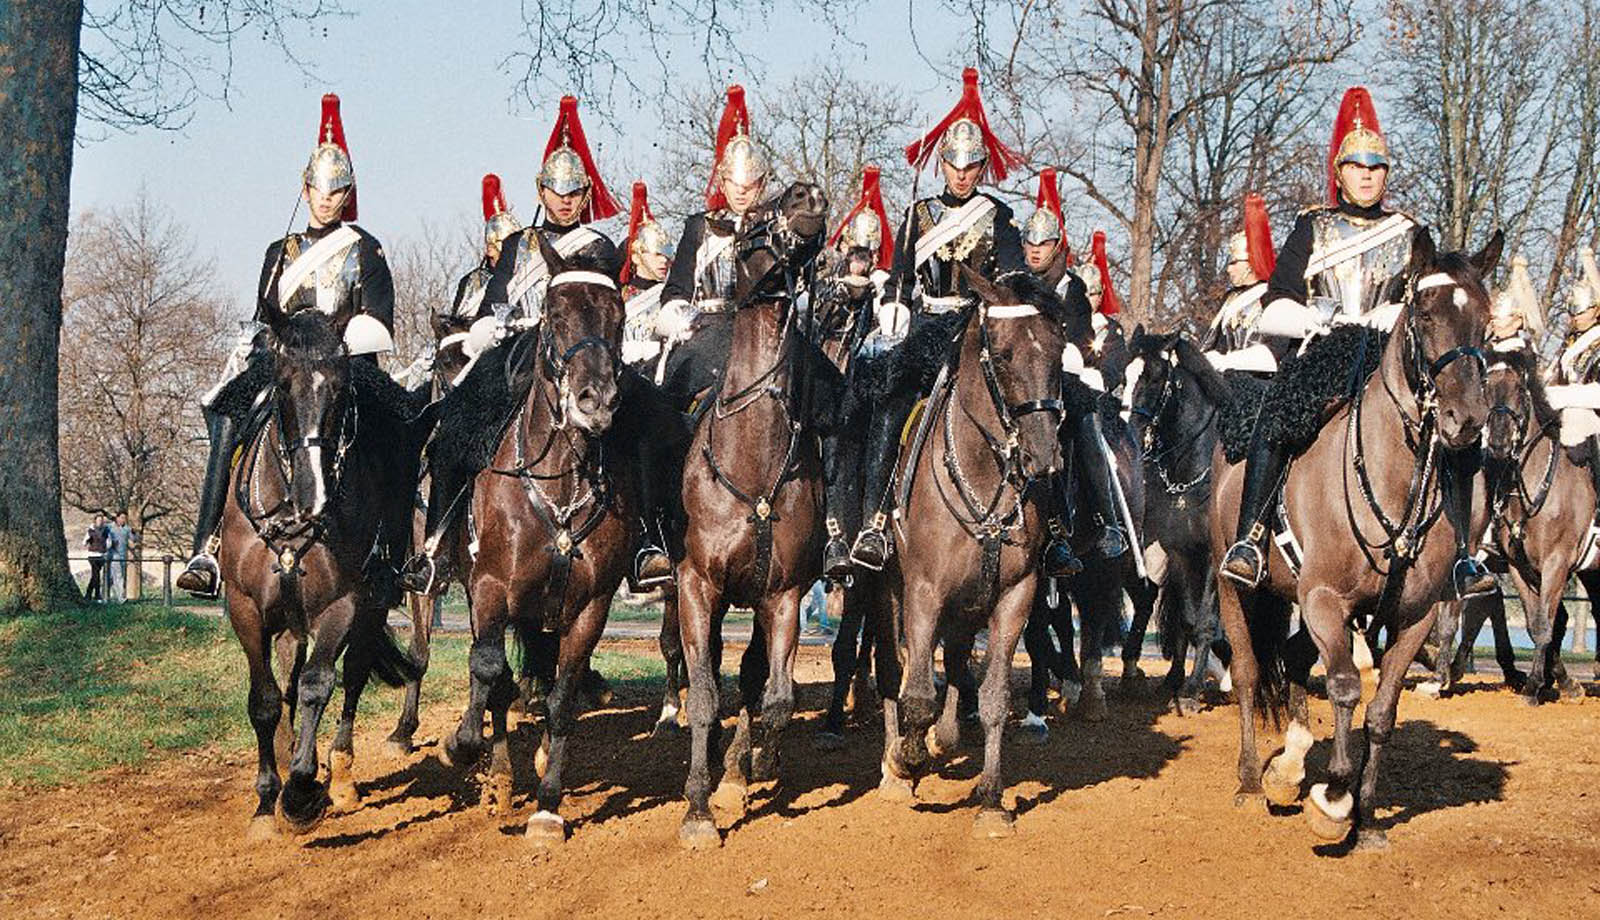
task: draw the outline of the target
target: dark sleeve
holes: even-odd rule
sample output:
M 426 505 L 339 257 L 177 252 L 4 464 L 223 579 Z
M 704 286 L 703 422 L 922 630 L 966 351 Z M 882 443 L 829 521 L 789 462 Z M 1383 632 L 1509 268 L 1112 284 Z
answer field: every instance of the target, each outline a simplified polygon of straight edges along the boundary
M 1290 234 L 1278 252 L 1274 270 L 1268 282 L 1268 288 L 1262 300 L 1263 306 L 1279 298 L 1286 298 L 1301 304 L 1306 304 L 1308 293 L 1305 278 L 1305 271 L 1311 252 L 1313 237 L 1313 220 L 1310 213 L 1299 215 Z
M 361 275 L 358 311 L 378 319 L 392 333 L 394 326 L 395 297 L 393 279 L 380 243 L 373 237 L 362 230 L 360 242 L 359 256 Z
M 909 306 L 915 284 L 915 253 L 920 234 L 914 206 L 912 211 L 904 221 L 896 237 L 896 249 L 889 277 L 884 286 L 884 299 Z
M 1068 340 L 1082 351 L 1087 348 L 1093 338 L 1092 309 L 1087 298 L 1087 288 L 1085 283 L 1075 271 L 1067 269 L 1071 275 L 1064 301 L 1066 306 L 1067 318 L 1065 329 Z
M 661 302 L 665 304 L 677 300 L 692 301 L 695 292 L 696 280 L 694 276 L 698 250 L 702 244 L 705 228 L 705 216 L 697 213 L 687 219 L 667 277 L 663 284 Z
M 485 294 L 475 319 L 493 315 L 492 305 L 508 303 L 508 291 L 509 283 L 515 275 L 517 254 L 523 234 L 537 231 L 532 228 L 525 228 L 510 235 L 502 243 L 499 256 L 493 267 L 491 276 L 487 284 Z
M 996 275 L 1025 270 L 1026 264 L 1022 249 L 1020 231 L 1015 222 L 1012 210 L 1005 204 L 995 200 L 995 271 Z
M 1106 392 L 1113 393 L 1125 386 L 1127 369 L 1131 359 L 1124 331 L 1118 322 L 1113 319 L 1109 321 L 1102 349 L 1097 363 L 1101 372 Z
M 621 265 L 619 255 L 619 251 L 614 242 L 604 234 L 599 234 L 597 239 L 582 249 L 581 255 L 584 259 L 593 261 L 596 265 L 600 266 L 600 270 L 614 279 L 618 277 Z
M 277 296 L 277 282 L 283 267 L 279 264 L 283 248 L 283 239 L 278 239 L 267 247 L 264 257 L 258 289 L 258 298 L 254 318 L 255 322 L 265 322 L 264 311 L 269 303 L 275 304 Z

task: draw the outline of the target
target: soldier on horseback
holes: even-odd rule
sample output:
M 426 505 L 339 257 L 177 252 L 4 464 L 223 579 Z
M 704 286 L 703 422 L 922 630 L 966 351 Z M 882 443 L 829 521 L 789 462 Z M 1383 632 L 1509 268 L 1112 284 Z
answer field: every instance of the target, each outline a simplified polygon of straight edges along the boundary
M 511 235 L 522 229 L 521 224 L 511 212 L 505 198 L 499 176 L 491 173 L 482 178 L 482 204 L 484 219 L 484 254 L 477 264 L 459 279 L 454 297 L 448 308 L 434 311 L 429 320 L 435 339 L 433 353 L 420 363 L 430 369 L 439 385 L 435 395 L 440 396 L 453 385 L 458 374 L 465 369 L 468 359 L 466 350 L 472 326 L 476 321 L 492 314 L 486 301 L 486 293 L 504 242 Z
M 1036 207 L 1022 228 L 1023 249 L 1028 268 L 1050 285 L 1067 307 L 1068 322 L 1065 331 L 1069 343 L 1062 356 L 1064 415 L 1075 446 L 1072 455 L 1082 473 L 1079 480 L 1095 504 L 1095 512 L 1102 529 L 1098 551 L 1107 559 L 1120 557 L 1128 548 L 1119 521 L 1105 444 L 1096 419 L 1104 395 L 1121 387 L 1128 360 L 1120 329 L 1102 313 L 1107 287 L 1102 268 L 1105 254 L 1103 233 L 1096 233 L 1098 262 L 1078 267 L 1065 237 L 1055 169 L 1046 167 L 1040 174 Z M 1045 549 L 1046 574 L 1062 576 L 1081 570 L 1083 564 L 1072 555 L 1068 541 L 1065 500 L 1047 522 L 1050 538 Z M 1053 485 L 1061 499 L 1068 493 L 1068 484 L 1062 476 Z
M 1291 459 L 1312 442 L 1329 414 L 1348 398 L 1352 381 L 1370 371 L 1382 349 L 1371 338 L 1389 330 L 1400 311 L 1415 222 L 1409 215 L 1383 207 L 1389 167 L 1388 148 L 1367 90 L 1356 86 L 1345 93 L 1335 127 L 1329 154 L 1329 204 L 1302 211 L 1278 256 L 1269 283 L 1259 330 L 1264 334 L 1298 338 L 1317 337 L 1284 364 L 1270 386 L 1249 447 L 1237 536 L 1219 568 L 1222 575 L 1253 588 L 1265 574 L 1268 518 Z M 1468 551 L 1473 480 L 1481 461 L 1479 447 L 1443 452 L 1444 513 L 1455 533 L 1458 551 L 1452 579 L 1458 598 L 1494 592 L 1495 579 Z M 1321 336 L 1330 324 L 1340 328 Z
M 1230 237 L 1225 271 L 1229 287 L 1223 302 L 1202 343 L 1203 349 L 1227 352 L 1240 350 L 1254 343 L 1268 287 L 1267 281 L 1272 275 L 1276 261 L 1264 201 L 1257 193 L 1246 195 L 1244 206 L 1244 228 Z
M 963 72 L 963 93 L 957 104 L 926 136 L 906 147 L 907 159 L 919 172 L 937 152 L 945 187 L 941 193 L 914 201 L 896 238 L 894 263 L 878 309 L 879 332 L 887 340 L 900 340 L 889 355 L 879 390 L 873 394 L 873 414 L 865 443 L 864 526 L 856 538 L 849 557 L 858 565 L 875 570 L 883 568 L 892 550 L 887 529 L 890 486 L 900 435 L 917 400 L 930 390 L 966 312 L 975 305 L 975 297 L 956 271 L 961 263 L 990 279 L 1007 272 L 1026 270 L 1020 238 L 1010 207 L 977 186 L 986 174 L 997 182 L 1023 163 L 1022 157 L 1001 143 L 990 128 L 979 95 L 975 68 Z
M 1580 253 L 1580 263 L 1582 275 L 1572 287 L 1568 329 L 1557 366 L 1556 382 L 1570 384 L 1595 382 L 1600 364 L 1600 271 L 1593 249 L 1584 247 Z
M 195 529 L 193 556 L 177 579 L 177 587 L 200 596 L 215 597 L 220 589 L 220 573 L 216 558 L 217 538 L 235 451 L 243 439 L 245 426 L 270 384 L 269 351 L 261 334 L 263 318 L 273 312 L 289 314 L 313 308 L 331 316 L 351 355 L 371 355 L 392 349 L 394 297 L 393 281 L 380 243 L 353 222 L 357 215 L 355 180 L 336 95 L 324 95 L 316 146 L 302 174 L 301 194 L 309 209 L 307 227 L 270 243 L 264 257 L 255 316 L 256 327 L 232 352 L 222 380 L 201 399 L 211 442 Z M 386 550 L 391 561 L 403 553 L 407 534 L 391 534 Z
M 625 260 L 620 277 L 627 316 L 624 334 L 623 359 L 630 365 L 647 361 L 659 355 L 661 345 L 654 338 L 655 322 L 660 309 L 663 284 L 671 266 L 670 241 L 663 226 L 655 220 L 649 207 L 645 183 L 636 181 L 633 185 L 628 235 L 624 247 Z M 653 376 L 653 367 L 647 371 L 647 376 Z
M 479 400 L 492 403 L 507 419 L 519 402 L 519 394 L 507 393 L 503 374 L 481 372 L 483 355 L 513 331 L 532 327 L 538 321 L 549 277 L 538 243 L 541 236 L 563 258 L 580 260 L 615 278 L 619 267 L 617 249 L 608 237 L 585 224 L 613 217 L 619 210 L 595 167 L 578 114 L 576 97 L 565 96 L 560 101 L 558 118 L 546 146 L 537 186 L 544 217 L 533 226 L 515 230 L 503 237 L 464 348 L 472 362 L 458 386 L 472 387 Z M 452 418 L 445 416 L 429 450 L 430 491 L 425 546 L 405 564 L 401 584 L 414 594 L 443 591 L 449 562 L 446 538 L 466 503 L 465 498 L 483 462 L 460 443 L 473 433 L 454 431 Z M 510 226 L 498 201 L 493 217 L 486 206 L 486 237 Z

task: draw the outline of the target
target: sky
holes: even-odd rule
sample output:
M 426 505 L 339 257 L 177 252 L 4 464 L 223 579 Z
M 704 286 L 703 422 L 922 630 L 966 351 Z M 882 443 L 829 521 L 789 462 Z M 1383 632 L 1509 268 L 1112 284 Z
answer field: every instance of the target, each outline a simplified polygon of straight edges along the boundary
M 517 72 L 505 59 L 523 43 L 518 2 L 479 0 L 345 0 L 356 15 L 290 34 L 291 46 L 314 74 L 309 77 L 268 43 L 248 35 L 237 40 L 228 101 L 203 98 L 181 130 L 138 129 L 127 133 L 81 123 L 70 194 L 73 213 L 124 207 L 143 189 L 195 237 L 197 255 L 216 261 L 218 287 L 249 313 L 265 245 L 285 231 L 297 201 L 300 171 L 314 146 L 321 93 L 338 92 L 360 192 L 360 224 L 382 240 L 417 237 L 426 226 L 454 228 L 479 218 L 479 182 L 485 171 L 501 174 L 513 205 L 526 218 L 533 210 L 539 158 L 554 120 L 559 88 L 536 103 L 514 93 Z M 925 111 L 942 112 L 959 94 L 959 68 L 931 66 L 914 48 L 907 1 L 862 4 L 847 24 L 853 34 L 874 37 L 871 53 L 838 38 L 813 15 L 774 2 L 769 15 L 745 21 L 740 34 L 761 73 L 725 75 L 746 84 L 752 97 L 820 58 L 855 58 L 859 76 L 896 82 L 913 94 Z M 653 128 L 648 110 L 620 98 L 615 120 L 625 131 L 606 126 L 587 104 L 585 126 L 607 184 L 624 205 L 631 181 L 650 163 Z M 955 24 L 917 3 L 916 42 L 928 56 L 947 55 L 956 43 Z M 674 55 L 686 62 L 685 79 L 704 83 L 708 78 L 692 47 Z M 907 125 L 908 142 L 927 126 Z

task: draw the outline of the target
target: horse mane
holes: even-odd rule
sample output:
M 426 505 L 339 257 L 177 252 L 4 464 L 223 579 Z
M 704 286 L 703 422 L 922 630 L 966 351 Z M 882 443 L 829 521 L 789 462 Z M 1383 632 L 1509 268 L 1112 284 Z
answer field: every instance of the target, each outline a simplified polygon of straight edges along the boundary
M 1559 418 L 1559 413 L 1550 403 L 1541 377 L 1537 356 L 1530 348 L 1519 348 L 1493 352 L 1495 360 L 1502 362 L 1516 372 L 1526 387 L 1532 404 L 1535 418 L 1541 428 L 1556 423 Z
M 1011 294 L 1017 303 L 1033 306 L 1059 325 L 1066 326 L 1070 317 L 1065 301 L 1055 292 L 1054 288 L 1032 272 L 1023 270 L 1004 273 L 996 277 L 996 285 Z
M 1189 339 L 1179 334 L 1175 340 L 1174 349 L 1179 365 L 1191 374 L 1196 380 L 1201 390 L 1212 403 L 1218 406 L 1228 406 L 1234 401 L 1234 392 L 1231 385 Z
M 320 363 L 335 359 L 343 354 L 343 341 L 329 316 L 317 310 L 300 310 L 274 325 L 272 331 L 281 348 L 282 356 L 293 363 Z

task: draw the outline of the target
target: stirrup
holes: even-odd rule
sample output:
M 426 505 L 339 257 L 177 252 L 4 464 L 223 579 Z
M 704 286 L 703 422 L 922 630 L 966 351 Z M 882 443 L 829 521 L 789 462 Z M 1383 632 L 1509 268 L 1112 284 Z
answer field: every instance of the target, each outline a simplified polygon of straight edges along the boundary
M 400 588 L 406 592 L 422 596 L 432 596 L 436 594 L 442 594 L 448 567 L 440 564 L 427 552 L 415 554 L 401 569 L 398 580 Z
M 1086 568 L 1081 559 L 1072 553 L 1070 546 L 1065 539 L 1058 536 L 1052 538 L 1046 544 L 1041 554 L 1041 565 L 1044 575 L 1053 578 L 1062 578 L 1071 577 L 1081 573 Z
M 189 560 L 184 571 L 178 575 L 175 581 L 176 586 L 196 597 L 213 600 L 219 596 L 220 582 L 220 569 L 216 558 L 208 551 L 203 551 Z
M 839 535 L 828 540 L 825 546 L 823 556 L 823 576 L 837 581 L 849 577 L 852 571 L 851 548 Z
M 1459 556 L 1452 569 L 1452 581 L 1457 597 L 1462 600 L 1493 595 L 1498 591 L 1498 583 L 1492 574 L 1484 566 L 1471 556 Z
M 1219 574 L 1249 588 L 1256 588 L 1264 576 L 1266 567 L 1266 561 L 1260 548 L 1255 542 L 1247 539 L 1234 543 L 1229 549 L 1219 569 Z M 1243 567 L 1248 567 L 1248 571 L 1239 571 Z
M 859 533 L 851 549 L 850 560 L 855 564 L 873 571 L 882 571 L 892 552 L 892 544 L 885 529 L 886 517 L 880 511 L 874 517 L 871 523 Z
M 640 548 L 634 557 L 630 589 L 635 593 L 641 593 L 670 584 L 676 579 L 669 555 L 662 547 L 647 545 Z
M 1099 550 L 1102 556 L 1107 559 L 1114 559 L 1120 557 L 1129 550 L 1127 539 L 1121 528 L 1114 524 L 1109 524 L 1104 526 L 1099 543 Z

